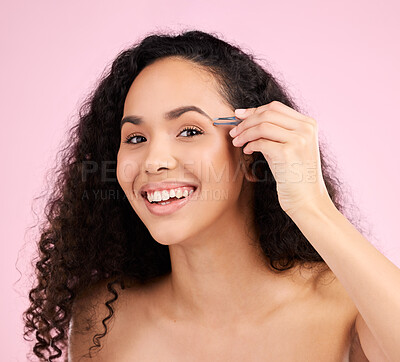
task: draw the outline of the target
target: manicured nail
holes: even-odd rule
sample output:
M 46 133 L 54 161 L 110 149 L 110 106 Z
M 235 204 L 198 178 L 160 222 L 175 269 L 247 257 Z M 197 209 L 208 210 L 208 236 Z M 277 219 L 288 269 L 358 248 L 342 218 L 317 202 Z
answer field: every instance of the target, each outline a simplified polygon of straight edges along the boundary
M 233 137 L 236 135 L 237 131 L 237 127 L 232 128 L 229 132 L 229 134 Z
M 235 114 L 237 115 L 241 115 L 245 113 L 246 111 L 246 109 L 235 109 Z

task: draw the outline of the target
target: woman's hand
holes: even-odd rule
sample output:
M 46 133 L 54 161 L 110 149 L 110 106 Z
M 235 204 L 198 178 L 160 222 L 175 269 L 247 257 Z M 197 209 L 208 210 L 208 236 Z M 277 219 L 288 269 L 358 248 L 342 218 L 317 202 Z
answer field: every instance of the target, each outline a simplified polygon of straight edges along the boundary
M 243 150 L 247 155 L 257 151 L 262 153 L 269 165 L 277 184 L 278 199 L 283 210 L 290 216 L 305 207 L 319 207 L 321 202 L 332 202 L 327 191 L 322 175 L 318 141 L 318 126 L 315 120 L 300 113 L 278 101 L 274 101 L 268 104 L 255 108 L 248 108 L 245 113 L 241 114 L 236 111 L 234 116 L 244 120 L 229 132 L 233 139 L 233 145 L 239 147 L 247 143 Z

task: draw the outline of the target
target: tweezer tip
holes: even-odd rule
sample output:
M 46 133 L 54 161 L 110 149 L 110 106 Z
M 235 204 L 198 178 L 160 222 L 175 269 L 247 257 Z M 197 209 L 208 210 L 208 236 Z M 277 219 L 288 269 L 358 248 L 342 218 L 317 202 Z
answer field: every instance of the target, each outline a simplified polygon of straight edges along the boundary
M 223 117 L 213 118 L 213 121 L 218 120 L 240 120 L 234 116 L 230 116 L 232 117 Z

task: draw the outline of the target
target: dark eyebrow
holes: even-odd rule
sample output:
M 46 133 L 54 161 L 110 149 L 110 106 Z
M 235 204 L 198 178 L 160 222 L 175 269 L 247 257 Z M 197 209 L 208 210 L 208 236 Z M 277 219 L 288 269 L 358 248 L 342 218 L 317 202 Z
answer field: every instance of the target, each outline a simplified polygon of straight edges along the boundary
M 198 113 L 208 118 L 212 121 L 213 121 L 211 117 L 199 107 L 192 105 L 190 106 L 184 106 L 176 108 L 164 114 L 164 118 L 167 120 L 171 120 L 176 119 L 186 112 L 193 111 Z M 120 128 L 122 129 L 123 124 L 127 122 L 137 125 L 143 124 L 143 120 L 140 116 L 130 115 L 125 117 L 121 120 Z

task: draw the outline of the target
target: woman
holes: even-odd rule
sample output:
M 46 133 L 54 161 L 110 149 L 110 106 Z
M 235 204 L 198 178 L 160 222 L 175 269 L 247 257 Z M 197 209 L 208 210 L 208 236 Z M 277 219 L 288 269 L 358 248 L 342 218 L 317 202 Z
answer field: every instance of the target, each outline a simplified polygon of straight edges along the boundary
M 26 335 L 35 331 L 37 341 L 32 351 L 40 359 L 55 360 L 68 356 L 68 360 L 127 361 L 380 361 L 400 359 L 400 348 L 395 337 L 400 321 L 400 295 L 392 290 L 400 281 L 400 271 L 367 241 L 344 215 L 345 210 L 340 184 L 319 145 L 316 121 L 300 112 L 285 90 L 272 75 L 237 47 L 202 31 L 189 31 L 176 36 L 152 35 L 120 54 L 81 110 L 79 123 L 74 127 L 63 151 L 57 186 L 47 206 L 47 222 L 41 233 L 37 285 L 30 292 L 31 307 L 25 312 Z M 237 125 L 213 123 L 219 117 L 236 117 Z

